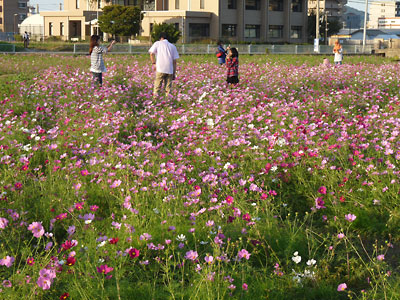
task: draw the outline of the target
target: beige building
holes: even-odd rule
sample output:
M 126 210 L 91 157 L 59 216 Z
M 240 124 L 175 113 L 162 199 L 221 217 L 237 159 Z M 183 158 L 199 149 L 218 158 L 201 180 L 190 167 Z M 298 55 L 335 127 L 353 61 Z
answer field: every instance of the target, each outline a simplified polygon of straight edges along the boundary
M 142 22 L 143 36 L 148 36 L 154 23 L 173 23 L 183 33 L 182 42 L 188 42 L 205 39 L 239 41 L 288 42 L 307 42 L 307 0 L 301 0 L 180 0 L 161 0 L 156 3 L 157 10 L 151 11 L 145 11 L 144 18 Z
M 28 11 L 28 0 L 0 0 L 0 32 L 7 32 L 18 33 L 18 25 L 27 17 Z
M 325 13 L 329 16 L 327 17 L 332 17 L 342 19 L 345 12 L 345 4 L 347 4 L 347 0 L 323 0 L 325 1 L 317 0 L 308 0 L 308 10 L 309 14 L 313 13 L 315 14 L 317 6 L 317 1 L 319 1 L 320 11 L 320 15 L 322 15 Z
M 83 40 L 88 36 L 97 33 L 97 18 L 100 13 L 101 15 L 101 9 L 105 4 L 105 0 L 64 0 L 64 9 L 59 11 L 52 11 L 40 12 L 40 14 L 44 19 L 44 34 L 45 38 L 54 37 L 59 37 L 63 40 L 77 40 L 81 39 Z
M 182 42 L 190 42 L 196 40 L 216 40 L 220 39 L 236 41 L 288 42 L 299 43 L 307 41 L 307 0 L 148 0 L 144 1 L 136 0 L 113 0 L 109 3 L 133 6 L 140 5 L 143 12 L 142 31 L 141 36 L 149 36 L 154 23 L 172 23 L 183 32 Z M 106 3 L 102 0 L 91 0 L 64 0 L 64 10 L 56 12 L 44 12 L 40 14 L 44 17 L 45 29 L 45 36 L 60 36 L 64 39 L 78 38 L 83 39 L 95 31 L 92 23 L 96 24 L 97 14 Z

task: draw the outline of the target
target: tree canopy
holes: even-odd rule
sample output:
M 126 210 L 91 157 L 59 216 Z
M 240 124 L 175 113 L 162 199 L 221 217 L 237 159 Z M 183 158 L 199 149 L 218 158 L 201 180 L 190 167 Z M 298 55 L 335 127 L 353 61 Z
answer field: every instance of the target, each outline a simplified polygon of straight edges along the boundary
M 180 39 L 181 35 L 181 34 L 180 30 L 176 28 L 174 24 L 168 24 L 164 23 L 160 24 L 155 23 L 153 27 L 153 29 L 151 33 L 151 38 L 153 43 L 158 40 L 161 32 L 165 32 L 167 34 L 167 38 L 170 43 L 175 43 Z
M 130 36 L 139 34 L 141 26 L 141 21 L 143 16 L 139 7 L 126 6 L 118 5 L 110 5 L 103 8 L 103 14 L 99 18 L 99 23 L 100 29 L 104 32 L 109 33 L 114 35 L 125 36 Z

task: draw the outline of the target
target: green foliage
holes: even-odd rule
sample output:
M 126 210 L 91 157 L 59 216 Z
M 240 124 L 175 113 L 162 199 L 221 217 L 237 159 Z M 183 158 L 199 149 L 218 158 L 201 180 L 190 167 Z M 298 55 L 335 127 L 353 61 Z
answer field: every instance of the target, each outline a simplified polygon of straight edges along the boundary
M 339 32 L 342 27 L 341 23 L 340 22 L 337 18 L 328 18 L 328 37 L 335 34 Z M 313 12 L 312 14 L 308 16 L 308 26 L 307 28 L 309 37 L 315 37 L 316 29 L 316 16 Z M 320 37 L 324 37 L 325 35 L 325 17 L 320 23 Z M 321 15 L 320 18 L 322 18 Z
M 99 23 L 100 29 L 104 32 L 109 33 L 115 35 L 124 36 L 128 36 L 137 35 L 140 30 L 140 23 L 143 17 L 140 8 L 136 7 L 125 6 L 119 5 L 112 5 L 103 7 L 103 14 L 99 18 Z
M 160 24 L 155 23 L 153 29 L 151 33 L 151 38 L 153 43 L 159 40 L 160 33 L 164 32 L 166 33 L 168 38 L 167 38 L 170 43 L 175 43 L 179 40 L 181 36 L 181 32 L 177 29 L 176 28 L 174 24 L 168 24 L 164 23 Z

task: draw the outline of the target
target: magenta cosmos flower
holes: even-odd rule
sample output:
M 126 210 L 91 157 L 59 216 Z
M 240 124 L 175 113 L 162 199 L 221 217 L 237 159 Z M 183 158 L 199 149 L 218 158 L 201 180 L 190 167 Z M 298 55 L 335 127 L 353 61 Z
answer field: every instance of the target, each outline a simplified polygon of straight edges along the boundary
M 340 291 L 345 291 L 346 287 L 347 289 L 347 284 L 346 283 L 342 283 L 338 285 L 337 291 L 342 292 Z
M 6 228 L 9 222 L 6 218 L 0 218 L 0 229 L 2 229 Z
M 33 233 L 34 237 L 39 238 L 45 233 L 44 229 L 41 223 L 39 222 L 33 222 L 28 226 L 28 230 L 29 230 Z
M 97 271 L 98 273 L 107 274 L 111 272 L 112 270 L 113 272 L 113 268 L 111 267 L 106 266 L 108 265 L 102 265 L 99 267 L 97 267 Z

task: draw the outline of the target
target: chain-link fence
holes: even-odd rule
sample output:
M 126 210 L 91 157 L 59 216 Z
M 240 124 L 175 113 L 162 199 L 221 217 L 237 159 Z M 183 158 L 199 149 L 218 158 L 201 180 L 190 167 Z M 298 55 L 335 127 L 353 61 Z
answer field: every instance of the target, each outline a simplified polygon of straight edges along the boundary
M 333 46 L 319 45 L 319 51 L 315 53 L 313 45 L 264 45 L 231 45 L 231 47 L 237 47 L 239 54 L 319 54 L 332 54 Z M 193 44 L 182 44 L 177 45 L 177 49 L 180 54 L 213 54 L 217 51 L 215 45 Z M 136 54 L 143 54 L 148 53 L 149 46 L 132 45 L 124 44 L 116 44 L 112 51 L 113 53 Z M 367 45 L 364 47 L 361 45 L 344 45 L 343 48 L 344 53 L 349 54 L 371 54 L 373 49 L 373 45 Z M 88 53 L 90 47 L 86 44 L 74 44 L 74 53 Z
M 237 47 L 239 54 L 248 54 L 252 55 L 267 54 L 301 54 L 305 55 L 320 54 L 332 54 L 333 46 L 320 45 L 318 52 L 314 51 L 314 45 L 261 45 L 257 44 L 253 45 L 247 45 L 241 44 L 239 45 L 231 45 L 231 47 Z M 178 51 L 181 55 L 202 54 L 215 54 L 217 50 L 215 45 L 195 44 L 180 44 L 176 46 Z M 113 48 L 112 53 L 117 54 L 147 54 L 150 46 L 146 45 L 116 44 Z M 369 54 L 373 53 L 373 45 L 367 45 L 364 47 L 361 45 L 343 45 L 343 52 L 346 54 Z M 72 54 L 87 54 L 89 51 L 89 45 L 75 43 L 73 46 Z M 11 44 L 0 44 L 0 52 L 15 52 L 15 45 Z M 63 49 L 63 53 L 71 53 L 70 50 Z

